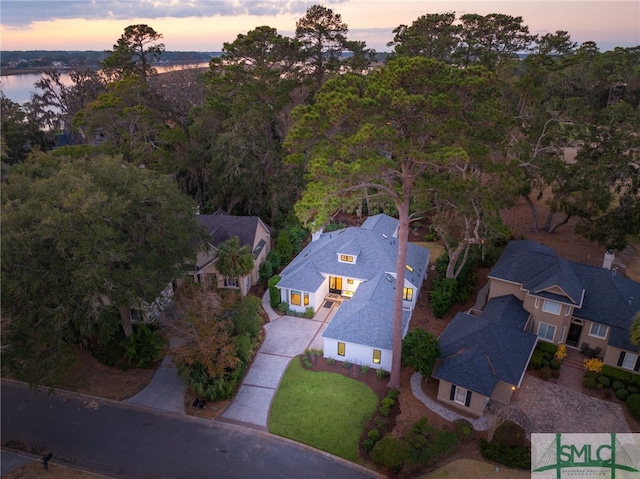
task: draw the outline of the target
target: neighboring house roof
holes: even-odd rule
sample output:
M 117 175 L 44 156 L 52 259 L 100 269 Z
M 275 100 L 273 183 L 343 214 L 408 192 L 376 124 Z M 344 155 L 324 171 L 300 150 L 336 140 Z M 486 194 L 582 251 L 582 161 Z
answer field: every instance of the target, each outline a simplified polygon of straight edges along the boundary
M 554 250 L 529 240 L 511 241 L 488 276 L 521 284 L 531 295 L 571 304 L 578 307 L 581 303 L 583 294 L 583 287 L 570 266 L 568 261 L 557 256 Z M 558 294 L 558 289 L 565 294 Z
M 435 378 L 447 381 L 462 387 L 490 397 L 498 381 L 518 386 L 524 373 L 537 340 L 537 336 L 523 330 L 529 316 L 519 300 L 514 295 L 509 295 L 490 299 L 481 315 L 477 316 L 459 312 L 445 329 L 439 338 L 442 362 L 433 375 Z
M 533 295 L 575 305 L 573 317 L 607 325 L 611 328 L 609 344 L 624 349 L 636 351 L 640 348 L 629 342 L 629 330 L 633 316 L 640 310 L 640 284 L 604 268 L 568 261 L 557 256 L 554 250 L 529 240 L 510 242 L 488 277 L 520 284 Z M 539 291 L 546 289 L 552 289 L 555 285 L 565 292 L 566 296 Z M 582 291 L 580 301 L 574 302 L 578 291 Z
M 398 240 L 384 233 L 390 231 L 393 224 L 398 224 L 398 220 L 385 215 L 376 215 L 377 221 L 368 223 L 367 227 L 352 227 L 323 234 L 315 241 L 309 243 L 297 257 L 280 273 L 281 279 L 277 286 L 281 288 L 292 288 L 305 291 L 316 291 L 321 282 L 318 275 L 332 275 L 352 278 L 364 281 L 368 280 L 383 272 L 395 273 L 398 253 Z M 417 287 L 420 287 L 425 276 L 429 257 L 429 249 L 409 243 L 407 251 L 407 263 L 413 270 L 406 269 L 405 279 Z M 352 255 L 357 257 L 353 263 L 339 262 L 339 255 Z
M 351 300 L 343 301 L 321 337 L 352 343 L 366 345 L 373 348 L 392 350 L 393 330 L 393 298 L 395 287 L 395 278 L 388 274 L 384 273 L 360 285 L 356 293 Z M 411 314 L 410 310 L 403 310 L 403 333 L 407 329 Z
M 226 241 L 235 236 L 239 237 L 240 246 L 248 245 L 253 249 L 257 246 L 254 242 L 256 239 L 256 234 L 259 224 L 262 224 L 270 234 L 270 229 L 257 216 L 235 216 L 217 213 L 212 215 L 197 215 L 197 222 L 207 233 L 210 237 L 209 243 L 215 247 L 222 242 Z

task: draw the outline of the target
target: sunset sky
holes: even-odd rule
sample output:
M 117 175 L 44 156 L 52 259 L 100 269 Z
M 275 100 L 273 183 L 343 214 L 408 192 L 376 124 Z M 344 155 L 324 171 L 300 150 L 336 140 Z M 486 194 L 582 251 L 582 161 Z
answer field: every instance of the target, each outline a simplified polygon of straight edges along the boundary
M 575 42 L 595 41 L 603 52 L 616 46 L 627 47 L 640 45 L 640 1 L 555 1 L 533 0 L 488 1 L 472 0 L 465 1 L 369 0 L 328 0 L 323 2 L 299 0 L 33 0 L 6 1 L 0 3 L 1 25 L 0 50 L 110 50 L 127 25 L 146 23 L 161 33 L 167 51 L 220 51 L 224 42 L 232 42 L 239 33 L 244 33 L 260 25 L 275 27 L 282 35 L 293 36 L 296 22 L 312 4 L 320 3 L 340 14 L 349 27 L 349 39 L 366 41 L 367 45 L 382 53 L 391 49 L 385 45 L 393 38 L 392 30 L 400 24 L 410 24 L 420 16 L 429 13 L 455 12 L 459 16 L 465 13 L 500 13 L 523 17 L 524 22 L 535 35 L 566 29 Z

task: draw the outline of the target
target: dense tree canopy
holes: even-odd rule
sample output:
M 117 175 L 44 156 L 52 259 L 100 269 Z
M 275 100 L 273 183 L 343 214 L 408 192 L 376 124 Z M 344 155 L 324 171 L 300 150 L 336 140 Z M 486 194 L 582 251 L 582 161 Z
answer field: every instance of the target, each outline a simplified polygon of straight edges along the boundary
M 144 79 L 157 72 L 152 64 L 165 50 L 164 44 L 158 41 L 163 37 L 151 27 L 145 24 L 136 24 L 125 27 L 124 32 L 113 47 L 113 50 L 108 52 L 108 56 L 103 62 L 103 69 L 117 79 L 129 76 L 134 76 Z
M 118 158 L 69 159 L 59 156 L 41 154 L 9 171 L 2 189 L 2 315 L 11 318 L 8 341 L 16 361 L 20 361 L 30 373 L 36 373 L 37 357 L 28 357 L 28 344 L 37 344 L 39 353 L 54 355 L 61 345 L 83 341 L 93 336 L 108 337 L 121 324 L 126 333 L 131 331 L 129 308 L 140 309 L 142 302 L 152 302 L 173 279 L 182 276 L 182 263 L 196 253 L 202 238 L 195 222 L 194 205 L 189 198 L 181 194 L 171 180 L 139 167 L 125 164 Z

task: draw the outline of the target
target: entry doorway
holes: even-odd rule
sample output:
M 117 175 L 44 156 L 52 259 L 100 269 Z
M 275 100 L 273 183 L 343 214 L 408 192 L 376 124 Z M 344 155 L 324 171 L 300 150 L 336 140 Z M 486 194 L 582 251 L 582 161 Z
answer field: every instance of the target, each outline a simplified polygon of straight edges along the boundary
M 342 294 L 342 277 L 329 276 L 329 292 L 331 293 Z
M 578 347 L 579 342 L 581 334 L 583 327 L 583 322 L 580 320 L 574 319 L 571 324 L 567 335 L 566 344 L 570 346 Z

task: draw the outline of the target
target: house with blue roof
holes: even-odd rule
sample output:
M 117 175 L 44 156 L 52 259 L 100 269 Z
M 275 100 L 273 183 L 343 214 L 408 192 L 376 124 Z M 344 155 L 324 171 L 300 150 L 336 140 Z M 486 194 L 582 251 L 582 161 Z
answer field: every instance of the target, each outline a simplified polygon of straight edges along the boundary
M 487 305 L 479 316 L 466 313 L 458 313 L 440 336 L 441 358 L 432 376 L 439 380 L 438 399 L 480 416 L 489 400 L 508 403 L 512 394 L 520 385 L 536 341 L 540 340 L 597 353 L 605 364 L 638 373 L 640 369 L 640 348 L 630 342 L 630 329 L 633 318 L 640 310 L 640 283 L 628 279 L 605 267 L 597 267 L 568 261 L 558 256 L 553 249 L 529 240 L 510 242 L 489 275 L 489 289 Z
M 326 306 L 338 308 L 323 334 L 324 357 L 389 371 L 391 369 L 392 345 L 393 302 L 396 283 L 395 276 L 398 253 L 398 220 L 387 215 L 380 214 L 368 218 L 361 227 L 351 227 L 318 235 L 280 274 L 281 278 L 277 285 L 283 302 L 293 311 L 303 313 L 310 309 L 315 312 Z M 429 249 L 410 243 L 408 247 L 403 295 L 403 336 L 408 329 L 410 318 L 427 273 Z

